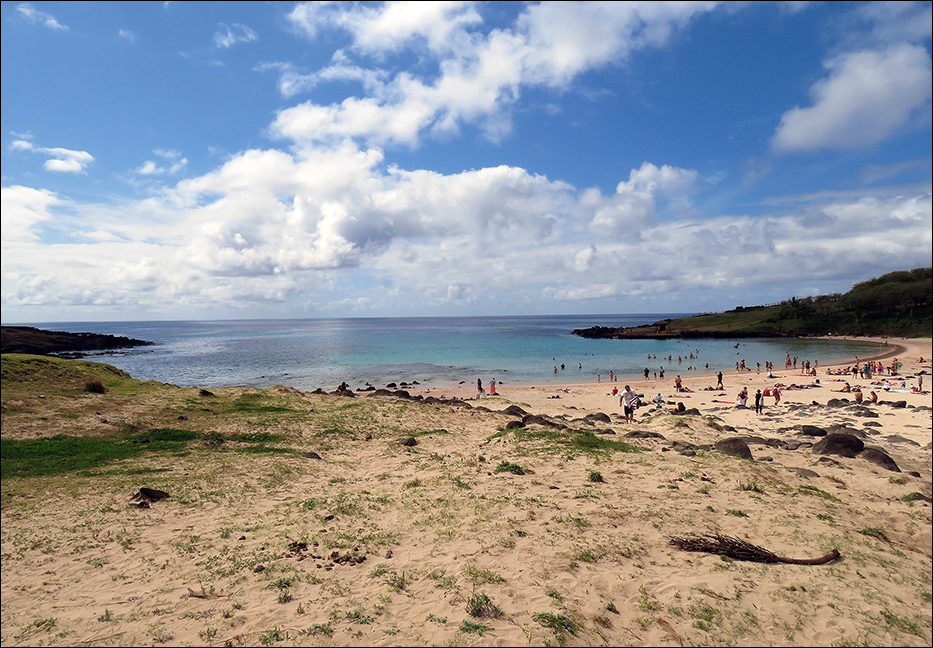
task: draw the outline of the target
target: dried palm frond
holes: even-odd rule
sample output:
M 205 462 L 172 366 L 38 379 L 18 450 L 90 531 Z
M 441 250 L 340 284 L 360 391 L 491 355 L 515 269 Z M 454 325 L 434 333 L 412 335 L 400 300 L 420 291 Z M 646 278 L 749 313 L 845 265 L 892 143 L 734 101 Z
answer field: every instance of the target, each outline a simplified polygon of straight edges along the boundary
M 835 549 L 822 557 L 811 559 L 797 559 L 780 557 L 768 550 L 737 538 L 717 533 L 712 534 L 680 536 L 669 537 L 670 544 L 686 551 L 704 552 L 726 556 L 738 560 L 767 563 L 804 564 L 816 565 L 830 563 L 840 558 L 840 553 Z

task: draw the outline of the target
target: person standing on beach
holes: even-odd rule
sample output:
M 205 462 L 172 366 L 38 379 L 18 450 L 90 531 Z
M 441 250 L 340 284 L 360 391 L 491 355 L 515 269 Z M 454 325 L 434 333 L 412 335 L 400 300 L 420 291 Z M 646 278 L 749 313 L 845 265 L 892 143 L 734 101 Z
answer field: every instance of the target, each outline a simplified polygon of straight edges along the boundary
M 722 378 L 723 374 L 720 370 L 717 374 L 717 389 L 724 389 Z
M 490 389 L 489 394 L 492 396 L 498 395 L 496 393 L 496 382 L 495 378 L 492 378 L 490 384 Z
M 643 374 L 644 373 L 645 380 L 648 380 L 649 378 L 649 369 L 646 367 L 645 366 Z
M 481 379 L 477 379 L 477 395 L 476 397 L 477 399 L 485 397 L 485 392 L 482 385 L 482 381 Z
M 679 392 L 683 391 L 682 386 L 682 381 L 680 375 L 677 375 L 676 379 L 675 380 L 675 389 L 678 393 Z
M 755 406 L 756 414 L 761 414 L 763 410 L 763 398 L 762 393 L 759 388 L 756 393 L 755 400 Z
M 637 398 L 637 394 L 631 390 L 630 386 L 626 384 L 625 388 L 620 397 L 620 404 L 623 408 L 624 415 L 627 423 L 633 423 L 634 415 L 634 403 Z
M 775 401 L 775 405 L 777 405 L 780 401 L 780 390 L 776 385 L 772 390 L 772 394 L 774 397 Z

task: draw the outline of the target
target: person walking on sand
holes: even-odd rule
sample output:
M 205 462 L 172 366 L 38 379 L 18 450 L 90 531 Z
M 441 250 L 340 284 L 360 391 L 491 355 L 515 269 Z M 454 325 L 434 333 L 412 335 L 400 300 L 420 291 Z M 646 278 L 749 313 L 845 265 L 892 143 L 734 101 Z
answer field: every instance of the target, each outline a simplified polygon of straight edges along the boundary
M 717 374 L 717 389 L 724 389 L 724 388 L 722 380 L 722 376 L 723 376 L 721 371 L 720 370 Z
M 777 405 L 780 401 L 780 390 L 776 385 L 772 390 L 772 394 L 774 397 L 775 401 L 775 405 Z
M 620 404 L 623 408 L 624 415 L 627 423 L 633 423 L 634 415 L 634 404 L 637 399 L 637 394 L 631 390 L 630 386 L 626 385 L 620 397 Z
M 755 406 L 756 414 L 761 414 L 763 410 L 763 398 L 762 393 L 760 389 L 758 389 L 755 396 Z
M 478 399 L 486 397 L 485 396 L 485 392 L 482 385 L 482 381 L 481 379 L 477 379 L 477 394 L 476 398 Z

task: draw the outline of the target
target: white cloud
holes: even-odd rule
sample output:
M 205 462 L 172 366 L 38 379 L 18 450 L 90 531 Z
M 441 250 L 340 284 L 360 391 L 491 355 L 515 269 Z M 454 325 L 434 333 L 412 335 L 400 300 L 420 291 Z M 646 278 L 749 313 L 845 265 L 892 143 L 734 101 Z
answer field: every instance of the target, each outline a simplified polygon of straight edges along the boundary
M 34 226 L 45 221 L 53 220 L 53 216 L 49 211 L 51 207 L 60 204 L 60 199 L 53 193 L 47 190 L 42 190 L 16 185 L 0 189 L 2 209 L 2 239 L 5 244 L 13 241 L 34 240 L 38 239 Z
M 280 72 L 278 85 L 280 93 L 286 98 L 290 98 L 298 94 L 312 91 L 320 82 L 353 81 L 361 83 L 364 88 L 369 90 L 379 88 L 384 84 L 385 72 L 378 70 L 371 70 L 346 63 L 346 59 L 338 52 L 334 58 L 334 64 L 313 73 L 304 73 L 299 70 L 291 63 L 264 63 L 255 67 L 255 71 L 265 71 L 272 70 Z
M 148 176 L 159 175 L 174 175 L 180 172 L 187 166 L 188 162 L 187 158 L 182 157 L 180 153 L 176 151 L 157 149 L 152 152 L 168 162 L 168 166 L 163 166 L 152 160 L 147 160 L 140 166 L 134 172 L 140 175 Z
M 424 131 L 447 134 L 455 132 L 465 123 L 478 125 L 492 142 L 501 139 L 511 130 L 509 111 L 525 85 L 541 85 L 560 89 L 581 72 L 623 62 L 636 50 L 663 46 L 677 30 L 697 15 L 716 9 L 718 2 L 679 3 L 602 3 L 550 2 L 528 5 L 513 29 L 487 29 L 472 3 L 412 3 L 373 4 L 302 3 L 288 15 L 293 25 L 312 39 L 321 29 L 340 27 L 351 34 L 353 51 L 385 57 L 407 47 L 438 62 L 436 79 L 415 78 L 406 68 L 392 76 L 387 70 L 365 74 L 359 66 L 341 64 L 324 73 L 302 74 L 281 63 L 280 91 L 288 97 L 313 87 L 332 74 L 349 71 L 366 83 L 367 97 L 349 97 L 339 104 L 325 106 L 310 102 L 280 111 L 271 129 L 272 134 L 305 142 L 331 142 L 348 136 L 379 145 L 394 143 L 415 147 Z
M 258 40 L 258 36 L 254 30 L 248 26 L 238 23 L 231 24 L 219 23 L 218 28 L 214 35 L 214 42 L 217 47 L 230 48 L 235 44 L 241 42 L 252 42 Z
M 93 299 L 114 309 L 135 303 L 159 313 L 167 304 L 205 314 L 234 300 L 244 308 L 288 308 L 286 304 L 310 304 L 330 314 L 408 302 L 428 310 L 468 304 L 514 312 L 541 302 L 655 298 L 660 295 L 688 297 L 708 288 L 769 286 L 776 276 L 789 283 L 864 274 L 866 261 L 881 267 L 916 267 L 929 262 L 933 213 L 929 189 L 893 197 L 831 197 L 808 203 L 801 198 L 768 216 L 664 216 L 701 189 L 696 171 L 646 162 L 629 173 L 610 196 L 552 181 L 505 165 L 448 175 L 424 170 L 384 169 L 380 150 L 361 150 L 348 141 L 335 148 L 304 149 L 293 152 L 251 150 L 235 156 L 213 173 L 186 180 L 155 198 L 113 206 L 73 206 L 73 240 L 37 248 L 34 231 L 62 201 L 51 193 L 22 187 L 4 188 L 3 304 L 81 304 Z M 341 278 L 358 277 L 379 288 L 343 291 Z
M 137 37 L 135 33 L 130 30 L 120 29 L 117 34 L 122 38 L 132 43 L 136 41 Z
M 785 152 L 802 152 L 826 149 L 846 150 L 873 146 L 894 135 L 925 114 L 928 121 L 933 80 L 930 56 L 925 47 L 902 44 L 878 51 L 864 51 L 845 54 L 827 61 L 824 65 L 830 76 L 817 82 L 810 90 L 814 105 L 803 108 L 797 107 L 784 113 L 772 141 L 773 149 Z
M 10 146 L 11 150 L 19 150 L 33 152 L 47 155 L 52 157 L 44 163 L 44 167 L 47 171 L 77 173 L 83 173 L 86 167 L 94 162 L 94 156 L 84 151 L 76 151 L 63 148 L 53 148 L 37 147 L 29 141 L 24 139 L 13 140 Z
M 930 39 L 933 29 L 933 9 L 929 2 L 868 2 L 857 7 L 856 11 L 859 16 L 870 23 L 872 29 L 869 39 L 882 44 L 903 43 L 901 42 L 917 43 Z
M 596 189 L 586 193 L 584 200 L 594 211 L 590 228 L 594 233 L 637 240 L 644 229 L 656 225 L 659 220 L 658 205 L 689 205 L 690 195 L 694 193 L 698 175 L 696 171 L 682 169 L 664 165 L 660 168 L 646 161 L 639 169 L 632 169 L 628 181 L 618 183 L 615 195 L 603 198 Z
M 16 8 L 20 15 L 28 22 L 32 24 L 40 24 L 54 30 L 67 31 L 68 27 L 60 23 L 50 14 L 37 10 L 29 3 L 20 3 Z
M 714 2 L 543 2 L 529 6 L 519 21 L 520 30 L 528 37 L 527 67 L 534 82 L 560 86 L 583 71 L 611 63 L 618 63 L 627 59 L 634 51 L 666 45 L 674 33 L 696 16 L 716 9 L 722 3 Z

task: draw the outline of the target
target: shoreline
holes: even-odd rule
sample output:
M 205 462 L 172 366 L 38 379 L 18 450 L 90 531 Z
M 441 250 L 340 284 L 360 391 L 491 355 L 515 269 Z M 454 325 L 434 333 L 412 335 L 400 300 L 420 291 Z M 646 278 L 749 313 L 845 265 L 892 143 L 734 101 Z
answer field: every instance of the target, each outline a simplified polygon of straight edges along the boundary
M 843 339 L 879 345 L 879 353 L 869 356 L 819 363 L 817 379 L 821 368 L 838 367 L 899 357 L 909 353 L 914 346 L 912 342 L 917 341 L 921 342 L 926 341 L 927 346 L 933 346 L 933 338 L 886 338 L 870 337 L 860 338 L 848 337 Z M 663 379 L 645 379 L 640 373 L 626 376 L 616 375 L 615 381 L 579 381 L 573 380 L 544 383 L 503 383 L 497 379 L 497 388 L 502 385 L 506 390 L 591 388 L 608 384 L 622 385 L 667 384 L 673 386 L 675 373 Z M 476 395 L 475 379 L 473 383 L 435 386 L 422 384 L 400 388 L 416 393 L 429 394 L 439 390 L 454 391 Z M 716 373 L 703 370 L 680 374 L 685 386 L 688 380 L 695 380 L 715 378 Z M 803 376 L 798 368 L 787 369 L 774 367 L 773 373 L 776 379 L 790 375 Z M 761 375 L 750 369 L 745 372 L 723 371 L 723 377 L 745 377 L 753 375 Z M 838 337 L 822 336 L 814 339 L 834 340 L 838 342 Z M 927 355 L 917 354 L 927 360 L 931 357 L 929 351 Z M 456 396 L 463 400 L 475 400 L 471 397 Z M 483 379 L 484 389 L 488 389 L 488 381 Z M 892 344 L 892 340 L 898 341 Z M 362 394 L 368 392 L 356 392 Z

